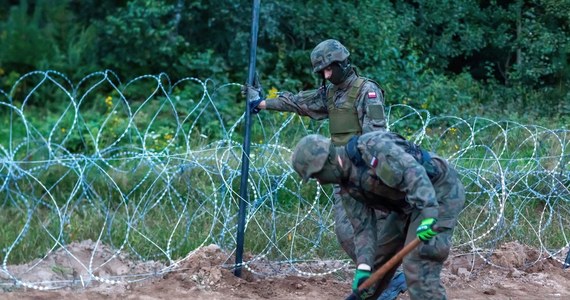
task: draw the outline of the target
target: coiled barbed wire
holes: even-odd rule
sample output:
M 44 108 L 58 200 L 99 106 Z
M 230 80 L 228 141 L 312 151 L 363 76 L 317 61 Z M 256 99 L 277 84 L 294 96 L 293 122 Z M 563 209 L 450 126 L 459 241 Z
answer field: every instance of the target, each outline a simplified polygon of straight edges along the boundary
M 213 243 L 228 251 L 226 267 L 232 267 L 231 257 L 236 239 L 242 132 L 244 114 L 232 115 L 242 85 L 235 83 L 222 84 L 190 77 L 172 83 L 166 74 L 140 76 L 123 84 L 112 71 L 92 73 L 75 84 L 64 75 L 55 71 L 37 71 L 21 76 L 7 92 L 0 90 L 0 113 L 3 119 L 0 147 L 0 194 L 4 222 L 9 222 L 1 239 L 3 278 L 18 285 L 39 289 L 57 288 L 69 285 L 72 280 L 34 282 L 25 277 L 56 251 L 63 251 L 82 268 L 81 283 L 86 279 L 106 283 L 130 282 L 174 270 L 182 261 L 204 245 Z M 426 110 L 399 104 L 387 107 L 388 127 L 426 148 L 447 158 L 458 170 L 467 192 L 467 201 L 454 236 L 454 250 L 476 254 L 490 263 L 503 267 L 490 259 L 495 249 L 507 241 L 518 241 L 538 249 L 541 253 L 530 265 L 546 258 L 562 259 L 568 248 L 569 208 L 569 131 L 476 117 L 465 119 L 453 116 L 433 116 Z M 307 133 L 326 132 L 327 124 L 284 113 L 261 113 L 254 116 L 250 163 L 248 208 L 246 224 L 246 249 L 250 256 L 242 265 L 252 272 L 267 275 L 294 273 L 309 276 L 329 274 L 347 267 L 348 262 L 336 243 L 333 227 L 331 190 L 313 182 L 303 186 L 288 164 L 294 143 Z M 105 266 L 127 254 L 139 260 L 163 262 L 152 271 L 133 271 L 122 274 L 100 274 Z M 90 257 L 78 257 L 69 250 L 70 242 L 93 240 Z M 112 255 L 100 261 L 95 254 L 107 246 Z M 12 266 L 24 263 L 27 259 L 36 261 L 24 270 Z

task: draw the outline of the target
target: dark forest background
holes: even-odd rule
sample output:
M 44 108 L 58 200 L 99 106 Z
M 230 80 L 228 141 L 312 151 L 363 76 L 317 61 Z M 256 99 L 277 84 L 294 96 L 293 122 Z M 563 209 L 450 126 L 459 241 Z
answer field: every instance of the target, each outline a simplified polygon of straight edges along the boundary
M 460 116 L 482 115 L 497 118 L 549 123 L 564 126 L 570 123 L 570 28 L 570 0 L 479 1 L 469 0 L 316 1 L 312 0 L 261 1 L 257 69 L 264 88 L 293 91 L 317 87 L 320 81 L 311 71 L 309 53 L 320 41 L 330 38 L 338 39 L 350 50 L 352 63 L 357 66 L 360 74 L 375 79 L 386 91 L 387 104 L 402 103 L 429 110 L 433 114 L 450 114 Z M 184 1 L 116 0 L 34 0 L 22 1 L 0 0 L 0 89 L 8 91 L 20 76 L 34 70 L 56 70 L 76 81 L 95 71 L 114 70 L 124 81 L 140 75 L 165 73 L 174 80 L 190 76 L 203 79 L 210 78 L 219 83 L 245 82 L 248 68 L 252 2 L 239 0 Z M 243 110 L 242 106 L 221 103 L 230 109 Z

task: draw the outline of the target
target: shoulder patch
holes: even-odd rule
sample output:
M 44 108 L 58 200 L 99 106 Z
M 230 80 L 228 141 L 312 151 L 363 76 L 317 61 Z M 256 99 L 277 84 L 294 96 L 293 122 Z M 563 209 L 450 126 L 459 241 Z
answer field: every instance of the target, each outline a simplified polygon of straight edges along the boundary
M 378 159 L 376 157 L 372 157 L 370 164 L 370 167 L 374 168 L 377 167 L 378 163 Z
M 377 93 L 374 91 L 370 91 L 372 92 L 368 92 L 368 98 L 371 99 L 377 98 Z

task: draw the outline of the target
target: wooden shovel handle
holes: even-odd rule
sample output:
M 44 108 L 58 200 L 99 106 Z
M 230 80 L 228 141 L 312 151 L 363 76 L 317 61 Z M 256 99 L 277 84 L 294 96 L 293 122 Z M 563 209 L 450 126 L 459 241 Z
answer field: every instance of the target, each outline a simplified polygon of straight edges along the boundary
M 391 258 L 377 270 L 367 279 L 358 287 L 359 292 L 370 287 L 375 283 L 384 277 L 386 273 L 397 265 L 405 256 L 423 242 L 418 238 L 416 238 L 413 240 Z

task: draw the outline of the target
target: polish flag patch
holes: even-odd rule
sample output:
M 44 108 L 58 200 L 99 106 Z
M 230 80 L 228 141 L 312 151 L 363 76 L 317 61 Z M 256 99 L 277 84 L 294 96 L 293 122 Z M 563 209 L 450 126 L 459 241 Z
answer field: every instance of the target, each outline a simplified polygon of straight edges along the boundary
M 370 163 L 370 165 L 373 169 L 374 168 L 378 165 L 378 159 L 375 157 L 373 157 Z
M 368 98 L 371 99 L 377 98 L 377 93 L 373 91 L 372 92 L 368 92 Z

